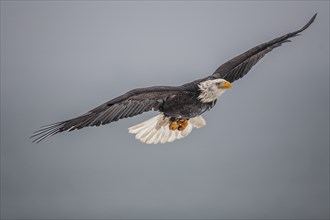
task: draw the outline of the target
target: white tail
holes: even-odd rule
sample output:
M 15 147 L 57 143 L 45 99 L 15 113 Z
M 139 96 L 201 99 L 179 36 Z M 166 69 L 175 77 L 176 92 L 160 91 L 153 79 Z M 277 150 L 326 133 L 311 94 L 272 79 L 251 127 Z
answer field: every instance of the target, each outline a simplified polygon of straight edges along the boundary
M 148 144 L 154 144 L 172 142 L 177 139 L 183 138 L 190 134 L 193 128 L 200 128 L 206 125 L 205 120 L 200 116 L 193 118 L 189 119 L 187 127 L 182 131 L 176 130 L 174 131 L 169 129 L 170 119 L 161 114 L 141 123 L 128 128 L 130 134 L 131 133 L 136 134 L 135 138 L 142 142 Z

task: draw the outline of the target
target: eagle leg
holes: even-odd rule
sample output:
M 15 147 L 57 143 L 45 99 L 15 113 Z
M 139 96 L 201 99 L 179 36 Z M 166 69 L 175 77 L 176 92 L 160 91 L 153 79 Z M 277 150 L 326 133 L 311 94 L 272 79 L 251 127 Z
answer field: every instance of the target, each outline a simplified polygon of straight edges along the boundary
M 174 131 L 177 130 L 182 131 L 187 127 L 188 123 L 188 119 L 178 119 L 180 120 L 171 121 L 169 125 L 169 129 Z
M 179 126 L 178 129 L 179 131 L 183 131 L 187 126 L 188 124 L 188 120 L 187 119 L 183 119 L 178 121 Z

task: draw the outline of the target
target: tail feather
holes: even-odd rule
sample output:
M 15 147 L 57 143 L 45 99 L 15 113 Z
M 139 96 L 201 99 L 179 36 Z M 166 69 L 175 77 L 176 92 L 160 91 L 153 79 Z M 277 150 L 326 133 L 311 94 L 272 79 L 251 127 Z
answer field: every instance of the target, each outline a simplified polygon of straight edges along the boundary
M 164 144 L 165 143 L 166 143 L 170 135 L 170 130 L 165 128 L 162 128 L 163 131 L 162 132 L 160 143 Z
M 155 122 L 157 123 L 157 122 L 160 118 L 161 115 L 157 115 L 159 116 L 156 116 L 148 120 L 136 125 L 129 128 L 129 133 L 139 133 L 140 131 L 145 129 Z
M 154 144 L 172 142 L 178 139 L 182 139 L 190 134 L 193 128 L 200 128 L 206 125 L 205 120 L 200 116 L 193 118 L 189 119 L 187 127 L 182 131 L 177 131 L 179 130 L 174 131 L 169 129 L 170 119 L 161 114 L 139 124 L 133 126 L 128 129 L 129 133 L 136 134 L 135 138 L 142 142 L 148 144 Z

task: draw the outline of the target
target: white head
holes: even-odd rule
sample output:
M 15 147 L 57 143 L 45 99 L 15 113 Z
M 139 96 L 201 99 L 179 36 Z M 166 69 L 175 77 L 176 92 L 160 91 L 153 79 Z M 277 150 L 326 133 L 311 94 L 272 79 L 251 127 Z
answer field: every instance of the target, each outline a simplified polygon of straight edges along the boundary
M 231 89 L 232 87 L 231 83 L 223 79 L 215 79 L 213 80 L 207 80 L 200 83 L 198 85 L 201 92 L 201 93 L 198 97 L 201 101 L 205 103 L 212 102 L 218 98 L 221 95 L 228 89 Z

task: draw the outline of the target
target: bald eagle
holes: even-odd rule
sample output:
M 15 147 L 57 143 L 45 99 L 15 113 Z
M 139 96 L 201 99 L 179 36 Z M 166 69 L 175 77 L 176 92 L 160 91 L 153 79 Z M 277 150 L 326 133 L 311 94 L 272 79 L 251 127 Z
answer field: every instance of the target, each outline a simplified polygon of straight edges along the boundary
M 89 126 L 97 126 L 111 123 L 120 119 L 126 118 L 138 115 L 151 110 L 160 112 L 160 114 L 148 120 L 129 128 L 129 132 L 135 134 L 137 139 L 144 143 L 153 144 L 171 142 L 177 139 L 183 138 L 190 134 L 193 128 L 201 128 L 207 124 L 201 115 L 215 106 L 217 100 L 224 92 L 232 87 L 232 83 L 241 78 L 266 54 L 286 42 L 290 42 L 289 38 L 295 37 L 301 32 L 308 28 L 313 22 L 317 14 L 315 14 L 304 27 L 296 31 L 289 33 L 257 46 L 239 55 L 220 66 L 212 75 L 178 86 L 157 86 L 145 88 L 134 89 L 99 106 L 78 117 L 48 125 L 42 127 L 32 135 L 33 141 L 37 143 L 48 137 L 64 131 L 70 131 L 83 128 Z

